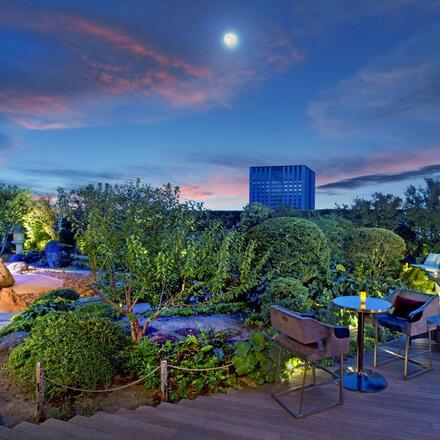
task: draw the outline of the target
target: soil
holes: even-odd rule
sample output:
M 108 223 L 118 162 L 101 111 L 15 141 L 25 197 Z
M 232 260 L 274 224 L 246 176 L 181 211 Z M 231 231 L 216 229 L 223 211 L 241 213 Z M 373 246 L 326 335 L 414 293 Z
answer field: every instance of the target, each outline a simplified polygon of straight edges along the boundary
M 106 394 L 90 395 L 79 395 L 56 402 L 48 407 L 48 417 L 52 417 L 65 420 L 70 418 L 77 414 L 86 416 L 90 416 L 98 411 L 114 412 L 121 408 L 125 408 L 133 410 L 142 405 L 151 405 L 156 402 L 157 397 L 154 393 L 147 391 L 143 385 L 139 384 L 122 390 Z M 35 422 L 34 418 L 36 407 L 35 401 L 32 396 L 24 394 L 10 379 L 7 374 L 5 358 L 0 365 L 0 425 L 11 427 L 24 421 Z

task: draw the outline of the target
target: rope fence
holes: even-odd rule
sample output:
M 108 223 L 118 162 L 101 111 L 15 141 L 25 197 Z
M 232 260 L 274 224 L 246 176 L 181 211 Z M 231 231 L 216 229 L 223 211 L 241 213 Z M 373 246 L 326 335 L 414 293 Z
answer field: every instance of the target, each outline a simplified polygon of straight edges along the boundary
M 230 363 L 222 366 L 206 368 L 188 368 L 175 365 L 170 365 L 166 360 L 162 360 L 159 366 L 155 368 L 147 374 L 133 382 L 112 388 L 105 389 L 91 390 L 74 387 L 62 384 L 47 377 L 41 364 L 41 362 L 37 362 L 36 367 L 36 386 L 37 410 L 36 418 L 38 422 L 43 422 L 47 417 L 47 404 L 45 396 L 45 383 L 47 382 L 66 389 L 79 392 L 96 394 L 101 393 L 108 393 L 118 391 L 140 383 L 160 370 L 160 382 L 161 402 L 168 402 L 168 374 L 170 369 L 192 372 L 206 372 L 230 368 L 234 364 Z

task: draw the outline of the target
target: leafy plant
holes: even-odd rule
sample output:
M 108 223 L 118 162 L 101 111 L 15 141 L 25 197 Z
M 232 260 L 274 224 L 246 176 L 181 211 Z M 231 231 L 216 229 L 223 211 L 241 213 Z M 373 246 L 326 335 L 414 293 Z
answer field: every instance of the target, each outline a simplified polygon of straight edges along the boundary
M 267 220 L 249 230 L 247 238 L 256 242 L 256 253 L 262 257 L 267 254 L 267 261 L 265 266 L 266 278 L 271 279 L 281 277 L 292 277 L 306 283 L 317 276 L 327 274 L 330 260 L 330 250 L 327 239 L 319 227 L 310 221 L 298 218 L 286 217 L 279 217 Z
M 399 273 L 400 263 L 405 254 L 405 243 L 403 239 L 391 231 L 379 228 L 367 228 L 361 227 L 353 231 L 346 251 L 348 260 L 354 269 L 355 273 L 359 274 L 365 277 L 390 275 L 395 276 Z
M 272 382 L 276 380 L 277 365 L 279 354 L 279 349 L 270 336 L 265 332 L 255 332 L 250 337 L 248 342 L 237 343 L 232 361 L 237 374 L 240 376 L 248 376 L 254 382 L 259 385 L 268 382 Z
M 429 278 L 426 272 L 420 269 L 415 267 L 411 267 L 407 264 L 405 264 L 400 275 L 400 279 L 407 287 L 409 289 L 431 293 L 435 293 L 435 284 L 433 280 Z
M 113 377 L 120 369 L 119 354 L 126 344 L 126 337 L 121 327 L 104 318 L 80 315 L 74 313 L 57 313 L 49 314 L 37 322 L 28 338 L 23 343 L 12 350 L 8 362 L 8 369 L 20 386 L 29 391 L 33 391 L 35 386 L 35 365 L 40 360 L 48 378 L 46 382 L 46 393 L 49 398 L 55 398 L 66 394 L 66 386 L 88 389 L 94 389 L 106 387 L 111 383 Z M 51 380 L 63 386 L 58 386 L 49 380 Z

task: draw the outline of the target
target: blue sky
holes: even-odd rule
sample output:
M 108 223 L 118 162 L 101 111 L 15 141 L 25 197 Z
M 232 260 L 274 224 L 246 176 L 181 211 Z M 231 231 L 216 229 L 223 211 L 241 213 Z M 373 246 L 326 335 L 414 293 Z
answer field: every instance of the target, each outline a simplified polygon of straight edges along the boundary
M 434 0 L 348 1 L 188 0 L 180 2 L 171 0 L 40 1 L 2 0 L 0 18 L 0 181 L 31 187 L 40 192 L 52 192 L 60 185 L 68 188 L 100 181 L 116 182 L 139 177 L 155 186 L 168 182 L 181 186 L 184 197 L 205 201 L 207 208 L 237 209 L 247 202 L 248 166 L 270 164 L 306 164 L 317 172 L 317 208 L 324 208 L 381 190 L 401 194 L 407 185 L 421 183 L 424 177 L 440 174 L 440 2 Z M 239 35 L 239 45 L 232 50 L 224 47 L 221 36 L 229 30 Z

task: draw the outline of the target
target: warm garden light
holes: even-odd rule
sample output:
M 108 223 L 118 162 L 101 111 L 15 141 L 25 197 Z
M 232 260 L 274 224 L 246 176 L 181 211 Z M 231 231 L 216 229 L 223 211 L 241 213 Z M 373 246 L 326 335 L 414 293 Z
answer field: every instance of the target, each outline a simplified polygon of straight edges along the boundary
M 365 291 L 361 291 L 359 295 L 360 297 L 361 307 L 364 306 L 365 306 L 366 302 L 366 293 Z

